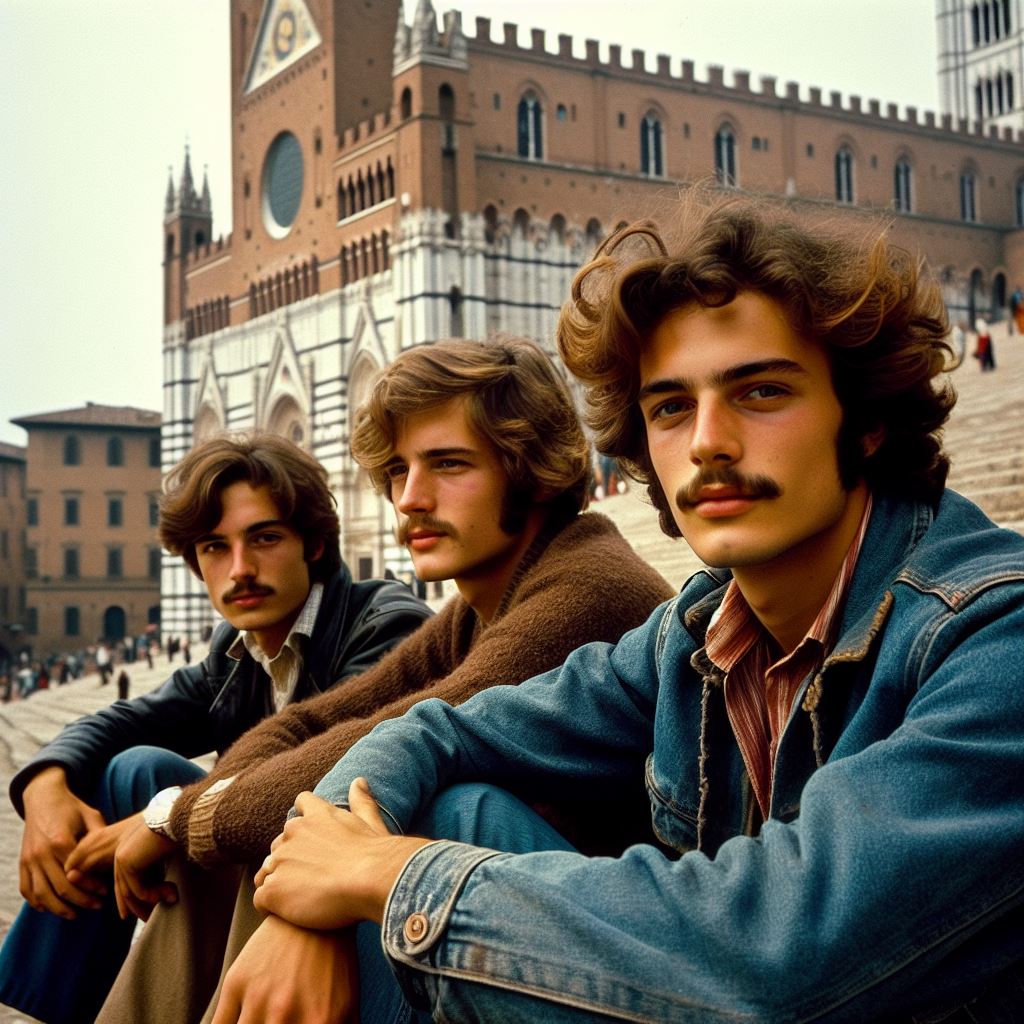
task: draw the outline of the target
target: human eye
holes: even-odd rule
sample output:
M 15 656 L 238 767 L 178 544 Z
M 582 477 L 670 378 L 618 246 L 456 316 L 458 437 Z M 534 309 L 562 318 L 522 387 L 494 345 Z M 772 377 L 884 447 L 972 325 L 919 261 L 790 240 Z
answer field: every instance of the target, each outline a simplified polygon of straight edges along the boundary
M 390 481 L 404 476 L 407 472 L 407 468 L 405 464 L 400 462 L 395 462 L 386 466 L 384 471 L 386 476 Z
M 200 542 L 197 546 L 197 550 L 200 555 L 212 555 L 222 550 L 225 546 L 223 541 L 217 540 L 208 540 Z
M 269 546 L 278 542 L 282 539 L 282 532 L 271 530 L 265 530 L 254 534 L 251 538 L 251 543 L 255 546 Z
M 786 397 L 791 393 L 789 389 L 782 385 L 771 382 L 760 382 L 746 389 L 743 394 L 743 398 L 755 401 L 769 401 Z
M 650 422 L 669 421 L 686 414 L 690 408 L 690 403 L 679 397 L 673 397 L 651 404 L 647 410 L 647 418 Z
M 438 459 L 435 464 L 435 467 L 440 470 L 458 470 L 470 465 L 465 459 L 450 456 L 446 456 Z

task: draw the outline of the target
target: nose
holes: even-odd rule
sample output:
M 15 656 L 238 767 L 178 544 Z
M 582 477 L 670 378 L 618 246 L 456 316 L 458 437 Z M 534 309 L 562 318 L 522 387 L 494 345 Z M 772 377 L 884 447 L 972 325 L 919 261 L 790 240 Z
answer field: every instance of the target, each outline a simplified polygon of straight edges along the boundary
M 432 511 L 435 505 L 434 490 L 432 486 L 429 472 L 424 468 L 412 465 L 407 470 L 401 484 L 401 490 L 395 501 L 395 508 L 404 515 L 409 515 L 415 512 L 427 512 Z
M 230 577 L 234 580 L 253 578 L 257 575 L 257 571 L 254 554 L 249 546 L 242 541 L 232 544 L 231 553 L 231 564 Z
M 725 401 L 716 397 L 699 402 L 694 413 L 690 441 L 690 460 L 694 465 L 729 464 L 740 460 L 742 449 L 736 416 Z

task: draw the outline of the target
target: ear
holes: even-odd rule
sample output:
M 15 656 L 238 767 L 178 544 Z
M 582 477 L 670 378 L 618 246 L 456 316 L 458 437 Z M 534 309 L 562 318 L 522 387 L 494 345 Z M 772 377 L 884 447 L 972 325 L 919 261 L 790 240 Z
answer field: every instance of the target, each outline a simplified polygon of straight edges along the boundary
M 323 556 L 325 544 L 321 539 L 309 557 L 306 559 L 307 563 L 312 563 L 317 561 Z
M 885 429 L 880 427 L 875 430 L 865 435 L 862 439 L 861 445 L 865 458 L 870 458 L 879 450 L 885 439 Z

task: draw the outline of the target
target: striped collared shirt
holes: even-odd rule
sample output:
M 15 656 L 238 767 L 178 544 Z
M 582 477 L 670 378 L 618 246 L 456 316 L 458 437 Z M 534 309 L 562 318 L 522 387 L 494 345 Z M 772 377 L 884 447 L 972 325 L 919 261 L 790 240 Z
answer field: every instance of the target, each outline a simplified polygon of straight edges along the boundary
M 272 694 L 276 711 L 280 711 L 292 697 L 302 669 L 305 640 L 311 636 L 323 595 L 323 584 L 317 582 L 312 585 L 308 596 L 286 639 L 275 657 L 268 658 L 253 634 L 242 630 L 227 652 L 230 657 L 240 661 L 245 649 L 266 672 L 272 681 Z
M 769 815 L 773 773 L 778 744 L 804 680 L 819 669 L 835 641 L 847 588 L 853 575 L 870 516 L 872 502 L 869 496 L 858 530 L 828 596 L 803 640 L 791 653 L 773 662 L 773 642 L 746 602 L 734 579 L 709 627 L 706 642 L 706 655 L 725 675 L 725 698 L 727 713 L 763 818 Z

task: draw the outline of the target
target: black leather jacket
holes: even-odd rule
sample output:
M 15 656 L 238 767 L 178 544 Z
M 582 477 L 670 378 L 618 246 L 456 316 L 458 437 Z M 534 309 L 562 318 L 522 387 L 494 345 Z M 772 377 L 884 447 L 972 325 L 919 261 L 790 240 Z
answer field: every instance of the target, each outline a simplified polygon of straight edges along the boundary
M 70 787 L 81 799 L 90 800 L 96 784 L 111 758 L 131 746 L 148 745 L 166 748 L 189 758 L 215 751 L 220 753 L 249 728 L 274 712 L 270 681 L 264 671 L 246 651 L 238 662 L 226 654 L 239 632 L 225 621 L 213 632 L 207 657 L 198 664 L 182 667 L 154 692 L 119 702 L 70 724 L 11 780 L 10 797 L 19 814 L 23 814 L 22 794 L 27 783 L 43 768 L 54 764 L 64 766 Z M 344 565 L 326 584 L 312 635 L 306 647 L 303 669 L 292 700 L 298 701 L 326 690 L 366 670 L 431 615 L 430 609 L 400 582 L 378 580 L 354 582 Z

